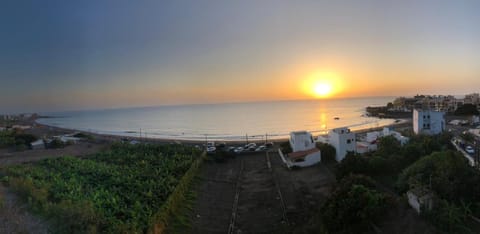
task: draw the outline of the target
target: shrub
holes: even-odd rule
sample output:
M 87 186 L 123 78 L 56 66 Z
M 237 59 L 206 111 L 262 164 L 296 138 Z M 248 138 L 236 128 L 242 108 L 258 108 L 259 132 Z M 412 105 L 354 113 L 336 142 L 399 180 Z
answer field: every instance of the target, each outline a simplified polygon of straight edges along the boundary
M 82 138 L 89 140 L 94 140 L 94 137 L 92 135 L 85 133 L 78 133 L 74 135 L 73 136 L 73 137 Z
M 18 146 L 19 143 L 17 142 L 21 142 L 22 144 L 29 145 L 33 142 L 37 140 L 38 138 L 35 136 L 31 134 L 28 134 L 23 133 L 19 134 L 16 134 L 15 137 L 15 141 Z
M 370 224 L 379 218 L 392 204 L 392 199 L 383 193 L 377 191 L 373 181 L 368 177 L 351 175 L 341 180 L 322 208 L 321 213 L 322 222 L 329 233 L 361 233 L 369 230 Z
M 286 141 L 288 142 L 283 142 L 280 144 L 280 148 L 283 153 L 286 154 L 291 153 L 293 151 L 291 147 L 290 142 Z
M 54 138 L 48 145 L 49 148 L 53 148 L 54 149 L 59 148 L 63 148 L 67 145 L 64 142 L 57 138 Z
M 332 145 L 324 143 L 318 143 L 317 142 L 316 147 L 320 149 L 322 161 L 326 162 L 331 161 L 335 161 L 336 150 Z

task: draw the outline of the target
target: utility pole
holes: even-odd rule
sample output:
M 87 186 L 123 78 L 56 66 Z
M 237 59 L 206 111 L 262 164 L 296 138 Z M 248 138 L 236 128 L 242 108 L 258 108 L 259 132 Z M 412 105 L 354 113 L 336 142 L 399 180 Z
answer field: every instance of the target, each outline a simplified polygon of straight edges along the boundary
M 480 161 L 480 144 L 478 139 L 475 135 L 474 139 L 474 143 L 475 157 L 474 156 L 475 163 L 474 163 L 476 168 L 479 169 L 480 167 L 479 163 Z
M 246 134 L 246 144 L 248 144 L 248 134 Z
M 208 143 L 207 134 L 205 134 L 205 149 L 209 148 L 208 147 Z
M 265 133 L 265 144 L 266 144 L 268 140 L 267 139 L 268 135 L 269 134 Z

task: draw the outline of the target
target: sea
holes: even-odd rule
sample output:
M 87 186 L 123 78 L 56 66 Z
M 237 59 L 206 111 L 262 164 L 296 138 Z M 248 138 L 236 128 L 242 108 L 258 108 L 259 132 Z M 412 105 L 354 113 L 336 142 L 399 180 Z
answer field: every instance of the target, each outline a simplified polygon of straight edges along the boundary
M 116 135 L 130 137 L 141 137 L 184 140 L 212 140 L 235 141 L 248 139 L 253 140 L 264 140 L 286 138 L 291 131 L 307 130 L 316 135 L 326 134 L 328 130 L 339 127 L 348 127 L 353 130 L 369 129 L 388 125 L 393 123 L 395 119 L 381 119 L 367 116 L 365 110 L 366 106 L 381 106 L 393 101 L 395 97 L 370 97 L 368 98 L 327 99 L 285 101 L 252 102 L 244 103 L 204 104 L 129 108 L 47 113 L 40 113 L 49 117 L 36 120 L 42 124 L 102 134 Z

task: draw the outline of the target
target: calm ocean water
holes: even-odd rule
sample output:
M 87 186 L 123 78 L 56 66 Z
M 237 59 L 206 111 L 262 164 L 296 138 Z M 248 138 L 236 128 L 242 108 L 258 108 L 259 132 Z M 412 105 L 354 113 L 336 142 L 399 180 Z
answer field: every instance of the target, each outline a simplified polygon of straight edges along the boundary
M 207 139 L 238 140 L 244 139 L 247 133 L 249 138 L 262 140 L 266 133 L 269 139 L 286 137 L 290 131 L 301 130 L 312 131 L 317 135 L 333 128 L 347 126 L 354 130 L 364 129 L 383 126 L 393 123 L 393 119 L 379 119 L 365 116 L 365 107 L 384 105 L 395 98 L 389 97 L 376 97 L 374 98 L 363 98 L 320 100 L 292 101 L 260 102 L 225 104 L 186 105 L 133 108 L 86 111 L 47 113 L 43 113 L 56 118 L 38 119 L 39 123 L 55 126 L 99 133 L 129 136 L 140 136 L 140 130 L 143 137 L 199 140 Z M 340 120 L 334 120 L 336 116 Z

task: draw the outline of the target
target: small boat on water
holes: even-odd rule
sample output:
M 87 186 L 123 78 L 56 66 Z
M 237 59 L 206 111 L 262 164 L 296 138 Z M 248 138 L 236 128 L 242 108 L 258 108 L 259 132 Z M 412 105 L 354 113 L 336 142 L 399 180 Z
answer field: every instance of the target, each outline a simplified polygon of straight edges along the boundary
M 341 118 L 337 117 L 334 117 L 334 120 L 339 120 Z

